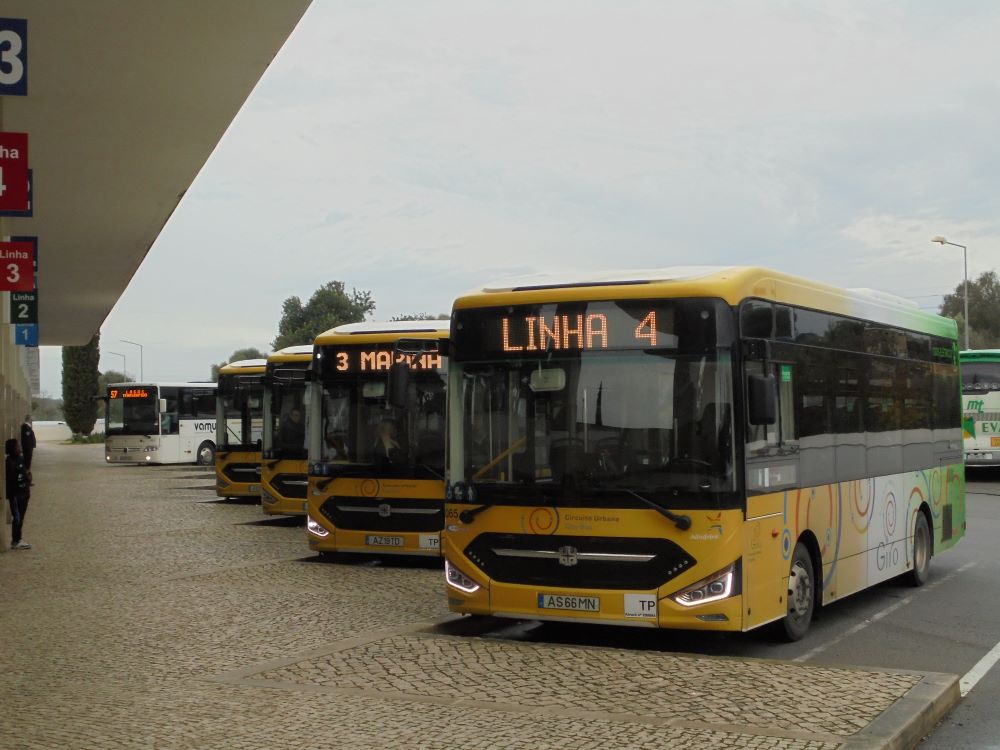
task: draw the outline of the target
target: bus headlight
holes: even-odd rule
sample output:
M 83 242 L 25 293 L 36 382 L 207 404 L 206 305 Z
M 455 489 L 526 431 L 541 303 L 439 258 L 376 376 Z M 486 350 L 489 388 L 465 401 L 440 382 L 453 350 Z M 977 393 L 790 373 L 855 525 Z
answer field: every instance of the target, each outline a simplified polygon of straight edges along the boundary
M 144 446 L 144 451 L 148 453 L 154 452 L 158 450 L 158 446 Z
M 679 604 L 686 607 L 691 607 L 721 600 L 730 597 L 734 592 L 737 569 L 737 564 L 733 563 L 727 567 L 681 590 L 670 597 Z
M 481 587 L 475 581 L 467 576 L 449 562 L 446 557 L 445 562 L 445 568 L 446 580 L 449 585 L 465 593 L 470 594 L 474 593 Z
M 318 537 L 323 538 L 327 537 L 330 532 L 324 527 L 314 520 L 311 516 L 307 516 L 307 528 L 308 532 Z

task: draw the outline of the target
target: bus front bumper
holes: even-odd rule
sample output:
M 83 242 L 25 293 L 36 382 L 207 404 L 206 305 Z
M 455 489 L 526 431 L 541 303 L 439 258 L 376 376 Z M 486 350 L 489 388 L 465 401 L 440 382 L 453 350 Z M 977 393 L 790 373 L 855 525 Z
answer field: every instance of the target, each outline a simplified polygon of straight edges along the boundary
M 664 592 L 555 588 L 490 581 L 465 559 L 456 564 L 445 558 L 445 576 L 450 610 L 457 613 L 528 619 L 699 630 L 742 631 L 743 596 L 737 594 L 698 606 L 684 607 Z

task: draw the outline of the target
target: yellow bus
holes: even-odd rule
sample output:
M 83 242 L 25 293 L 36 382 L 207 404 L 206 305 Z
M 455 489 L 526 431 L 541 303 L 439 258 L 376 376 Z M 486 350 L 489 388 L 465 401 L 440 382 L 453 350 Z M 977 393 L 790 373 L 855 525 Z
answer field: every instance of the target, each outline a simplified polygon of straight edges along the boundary
M 446 524 L 442 539 L 449 607 L 458 613 L 692 629 L 746 631 L 771 622 L 790 640 L 803 637 L 817 608 L 890 578 L 906 575 L 916 586 L 927 580 L 931 555 L 955 544 L 966 530 L 956 323 L 921 311 L 900 298 L 867 290 L 845 290 L 760 268 L 678 268 L 569 278 L 542 277 L 496 284 L 454 302 L 449 372 L 449 441 Z
M 309 421 L 309 484 L 307 534 L 310 548 L 322 554 L 338 552 L 440 556 L 440 536 L 444 515 L 444 478 L 448 320 L 345 324 L 326 332 L 315 339 Z
M 264 513 L 271 515 L 305 515 L 307 489 L 306 400 L 308 371 L 312 360 L 313 345 L 287 347 L 269 355 L 267 359 L 263 408 L 263 428 L 261 470 L 261 502 Z
M 263 425 L 263 382 L 267 360 L 263 359 L 250 359 L 232 362 L 219 369 L 217 399 L 215 471 L 217 496 L 228 498 L 260 497 L 260 482 L 261 448 Z

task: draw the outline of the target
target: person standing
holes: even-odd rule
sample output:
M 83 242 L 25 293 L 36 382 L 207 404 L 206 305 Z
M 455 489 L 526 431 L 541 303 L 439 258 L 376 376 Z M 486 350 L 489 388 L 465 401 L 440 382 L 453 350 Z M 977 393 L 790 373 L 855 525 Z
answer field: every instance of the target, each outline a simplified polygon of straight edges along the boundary
M 21 439 L 20 444 L 26 469 L 30 472 L 33 452 L 36 446 L 36 438 L 33 430 L 31 414 L 25 416 L 25 420 L 21 426 Z
M 17 438 L 9 438 L 5 444 L 5 491 L 13 518 L 12 529 L 12 539 L 11 550 L 31 549 L 31 545 L 24 541 L 21 536 L 24 519 L 30 495 L 30 483 L 27 470 Z

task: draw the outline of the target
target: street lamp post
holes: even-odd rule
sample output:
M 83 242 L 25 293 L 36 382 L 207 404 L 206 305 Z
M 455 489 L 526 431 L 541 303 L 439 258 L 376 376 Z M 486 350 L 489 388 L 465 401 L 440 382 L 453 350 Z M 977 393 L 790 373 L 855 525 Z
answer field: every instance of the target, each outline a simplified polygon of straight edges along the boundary
M 117 352 L 109 351 L 104 352 L 110 354 L 121 357 L 123 361 L 123 374 L 126 378 L 128 377 L 127 372 L 127 364 L 125 355 Z
M 943 236 L 934 236 L 931 241 L 943 245 L 949 245 L 962 248 L 964 269 L 963 273 L 964 279 L 964 327 L 965 349 L 968 350 L 970 345 L 969 336 L 969 293 L 968 282 L 967 259 L 967 247 L 957 243 L 950 242 Z
M 121 339 L 122 342 L 137 346 L 139 348 L 140 358 L 140 379 L 139 377 L 140 382 L 144 382 L 143 365 L 143 349 L 142 345 L 136 342 L 128 340 Z

